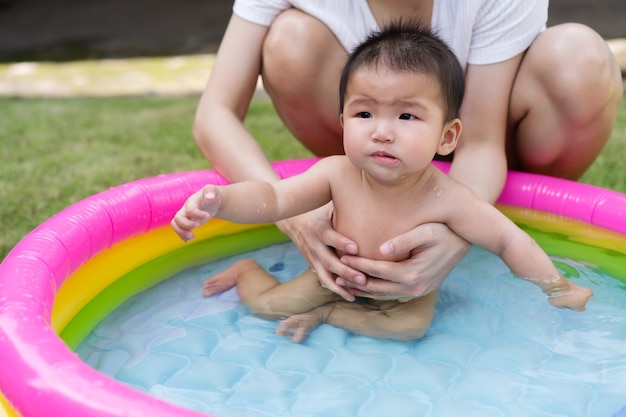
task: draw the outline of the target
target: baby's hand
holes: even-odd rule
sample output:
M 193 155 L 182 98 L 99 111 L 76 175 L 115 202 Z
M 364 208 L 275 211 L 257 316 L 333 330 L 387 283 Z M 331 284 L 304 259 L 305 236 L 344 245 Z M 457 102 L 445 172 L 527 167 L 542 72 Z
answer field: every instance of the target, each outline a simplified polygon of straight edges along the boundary
M 172 220 L 171 225 L 174 230 L 179 236 L 185 242 L 195 237 L 192 230 L 207 222 L 217 214 L 221 205 L 221 194 L 215 185 L 207 185 L 201 190 L 195 193 L 189 197 L 183 206 L 176 214 Z
M 588 288 L 579 286 L 570 282 L 569 283 L 569 287 L 566 289 L 557 293 L 552 294 L 548 296 L 548 300 L 552 306 L 560 308 L 568 308 L 577 311 L 585 311 L 585 306 L 588 300 L 594 293 Z

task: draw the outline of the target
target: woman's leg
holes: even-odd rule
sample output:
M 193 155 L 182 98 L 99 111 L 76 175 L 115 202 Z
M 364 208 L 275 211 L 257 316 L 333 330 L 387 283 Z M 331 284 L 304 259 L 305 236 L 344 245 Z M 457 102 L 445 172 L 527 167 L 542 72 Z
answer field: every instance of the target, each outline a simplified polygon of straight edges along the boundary
M 264 43 L 262 75 L 264 86 L 282 120 L 295 137 L 317 156 L 325 156 L 333 154 L 343 154 L 342 131 L 339 121 L 340 110 L 338 97 L 340 75 L 348 54 L 330 30 L 320 21 L 296 9 L 289 9 L 278 16 L 272 24 Z
M 525 54 L 512 90 L 507 143 L 507 154 L 511 168 L 571 179 L 578 179 L 593 162 L 606 144 L 614 124 L 623 91 L 620 69 L 605 41 L 591 29 L 579 24 L 564 24 L 549 28 L 537 38 Z

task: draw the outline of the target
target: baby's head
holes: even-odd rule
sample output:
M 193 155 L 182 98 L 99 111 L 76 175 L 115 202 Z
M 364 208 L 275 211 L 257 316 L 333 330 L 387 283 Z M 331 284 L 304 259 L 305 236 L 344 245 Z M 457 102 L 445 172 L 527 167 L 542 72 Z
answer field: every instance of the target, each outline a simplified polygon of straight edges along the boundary
M 352 52 L 345 66 L 341 77 L 340 88 L 340 112 L 343 111 L 348 84 L 354 72 L 363 67 L 370 69 L 385 69 L 393 71 L 413 73 L 430 77 L 438 81 L 445 122 L 457 118 L 463 98 L 465 85 L 463 71 L 456 57 L 446 44 L 430 31 L 423 28 L 418 23 L 399 21 L 388 25 L 378 32 L 372 34 Z

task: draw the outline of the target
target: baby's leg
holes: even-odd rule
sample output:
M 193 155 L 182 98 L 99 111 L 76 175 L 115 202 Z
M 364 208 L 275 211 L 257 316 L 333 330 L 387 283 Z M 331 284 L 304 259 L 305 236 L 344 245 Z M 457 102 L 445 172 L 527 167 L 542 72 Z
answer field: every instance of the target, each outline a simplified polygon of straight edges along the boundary
M 276 330 L 277 335 L 286 337 L 295 343 L 300 343 L 307 337 L 309 333 L 325 321 L 326 316 L 333 308 L 336 303 L 341 303 L 344 301 L 338 301 L 335 303 L 329 303 L 306 312 L 292 315 L 280 322 Z
M 204 295 L 209 296 L 226 290 L 236 285 L 240 301 L 250 309 L 252 313 L 266 319 L 278 319 L 310 310 L 320 305 L 339 299 L 341 297 L 326 289 L 322 288 L 316 275 L 309 270 L 287 282 L 282 284 L 253 260 L 247 259 L 235 263 L 229 268 L 205 282 Z
M 236 262 L 224 271 L 218 273 L 205 281 L 203 288 L 203 296 L 206 297 L 221 293 L 237 285 L 241 278 L 248 275 L 259 276 L 256 280 L 255 290 L 262 292 L 279 284 L 274 277 L 268 274 L 252 259 L 245 259 Z
M 388 338 L 398 340 L 410 340 L 421 338 L 429 326 L 434 314 L 434 308 L 436 301 L 436 291 L 425 296 L 402 303 L 394 300 L 380 302 L 376 305 L 362 304 L 340 300 L 320 306 L 310 311 L 293 315 L 282 321 L 277 328 L 277 334 L 290 338 L 293 342 L 298 343 L 304 340 L 311 331 L 324 322 L 343 328 L 362 335 L 379 338 Z
M 386 301 L 379 304 L 381 313 L 374 320 L 369 323 L 372 332 L 381 333 L 383 337 L 399 340 L 409 340 L 418 339 L 422 337 L 430 325 L 435 311 L 435 306 L 437 298 L 437 291 L 433 291 L 425 296 L 413 299 L 404 303 L 400 302 Z

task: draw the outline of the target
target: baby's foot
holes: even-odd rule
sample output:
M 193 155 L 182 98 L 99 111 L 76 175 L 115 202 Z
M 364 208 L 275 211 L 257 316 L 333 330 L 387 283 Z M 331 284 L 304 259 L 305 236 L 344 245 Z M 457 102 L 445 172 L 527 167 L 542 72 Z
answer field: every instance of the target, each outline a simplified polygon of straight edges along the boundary
M 551 295 L 547 298 L 551 305 L 560 308 L 568 308 L 577 311 L 585 311 L 585 306 L 588 300 L 593 294 L 592 290 L 588 288 L 579 286 L 571 283 L 568 289 L 559 293 Z
M 295 343 L 300 343 L 307 337 L 309 333 L 323 322 L 324 318 L 323 314 L 318 313 L 315 309 L 308 312 L 293 315 L 281 321 L 277 327 L 276 334 L 280 336 L 285 336 Z
M 241 269 L 247 265 L 251 261 L 246 259 L 247 260 L 242 260 L 235 263 L 224 271 L 218 273 L 204 282 L 203 289 L 203 296 L 206 297 L 221 293 L 235 286 L 236 286 L 240 273 Z

